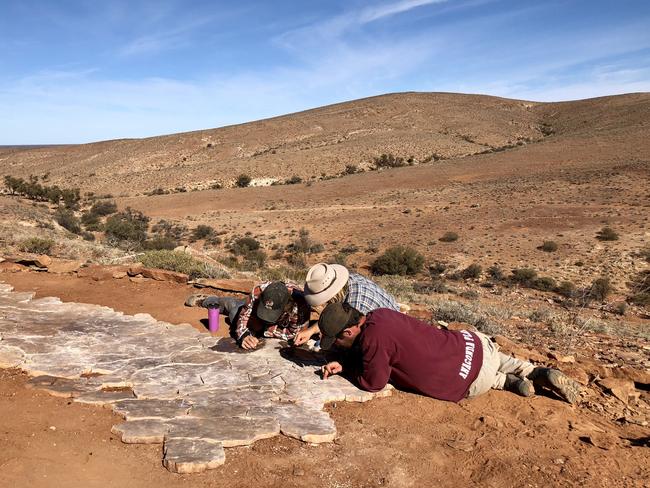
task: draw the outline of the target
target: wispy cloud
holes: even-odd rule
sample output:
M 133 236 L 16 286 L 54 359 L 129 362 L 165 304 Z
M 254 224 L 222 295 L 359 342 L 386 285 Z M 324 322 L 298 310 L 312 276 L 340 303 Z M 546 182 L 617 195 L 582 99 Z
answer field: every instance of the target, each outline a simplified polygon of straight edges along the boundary
M 356 17 L 360 23 L 364 24 L 372 22 L 383 18 L 392 16 L 412 10 L 416 8 L 432 4 L 443 3 L 448 0 L 402 0 L 402 1 L 365 8 L 359 11 Z

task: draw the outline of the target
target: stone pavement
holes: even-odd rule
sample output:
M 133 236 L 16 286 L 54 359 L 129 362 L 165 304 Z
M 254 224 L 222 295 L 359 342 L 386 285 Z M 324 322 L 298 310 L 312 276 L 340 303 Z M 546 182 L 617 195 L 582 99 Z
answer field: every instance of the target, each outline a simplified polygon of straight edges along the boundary
M 230 338 L 216 338 L 186 325 L 174 325 L 156 320 L 147 314 L 127 315 L 102 306 L 62 302 L 57 298 L 32 299 L 34 294 L 13 292 L 11 286 L 0 283 L 0 368 L 18 367 L 32 375 L 31 386 L 84 403 L 109 406 L 126 420 L 111 429 L 126 443 L 163 443 L 163 465 L 171 471 L 182 473 L 199 472 L 221 465 L 225 460 L 224 448 L 251 444 L 257 440 L 282 434 L 312 443 L 330 442 L 335 438 L 336 431 L 333 421 L 323 409 L 325 403 L 333 401 L 364 402 L 376 396 L 390 395 L 390 388 L 374 395 L 360 390 L 339 376 L 324 381 L 316 374 L 325 360 L 315 352 L 283 348 L 279 341 L 269 340 L 260 348 L 252 352 L 242 352 Z

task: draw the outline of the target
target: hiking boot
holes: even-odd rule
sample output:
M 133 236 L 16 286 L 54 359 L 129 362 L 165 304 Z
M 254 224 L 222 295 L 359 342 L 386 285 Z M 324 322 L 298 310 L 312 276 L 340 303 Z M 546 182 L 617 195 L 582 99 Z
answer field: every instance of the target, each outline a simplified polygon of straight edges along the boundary
M 509 391 L 521 396 L 525 397 L 529 397 L 535 395 L 535 391 L 533 383 L 527 379 L 517 376 L 513 374 L 507 374 L 506 379 L 504 385 L 504 390 Z
M 572 404 L 576 403 L 580 396 L 581 388 L 579 384 L 558 370 L 544 367 L 537 367 L 527 377 L 533 381 L 534 385 L 549 389 L 560 396 L 563 399 Z
M 185 302 L 185 306 L 192 307 L 201 307 L 203 303 L 204 300 L 209 297 L 209 295 L 201 294 L 193 294 L 188 297 Z

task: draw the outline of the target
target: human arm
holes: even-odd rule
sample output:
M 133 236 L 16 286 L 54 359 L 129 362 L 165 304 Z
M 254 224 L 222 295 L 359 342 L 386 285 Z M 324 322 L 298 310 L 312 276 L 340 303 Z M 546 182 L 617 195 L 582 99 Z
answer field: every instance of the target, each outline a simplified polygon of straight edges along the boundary
M 300 330 L 295 336 L 293 342 L 295 346 L 299 346 L 305 343 L 315 334 L 319 332 L 318 324 L 314 324 L 314 325 L 306 327 Z

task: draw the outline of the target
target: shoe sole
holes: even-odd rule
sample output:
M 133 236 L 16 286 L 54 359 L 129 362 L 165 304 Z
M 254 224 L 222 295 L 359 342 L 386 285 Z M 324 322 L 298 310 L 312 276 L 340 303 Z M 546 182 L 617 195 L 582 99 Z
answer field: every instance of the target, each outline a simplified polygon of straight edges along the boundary
M 553 370 L 548 373 L 548 387 L 569 403 L 574 404 L 579 400 L 581 389 L 578 383 L 559 371 Z

